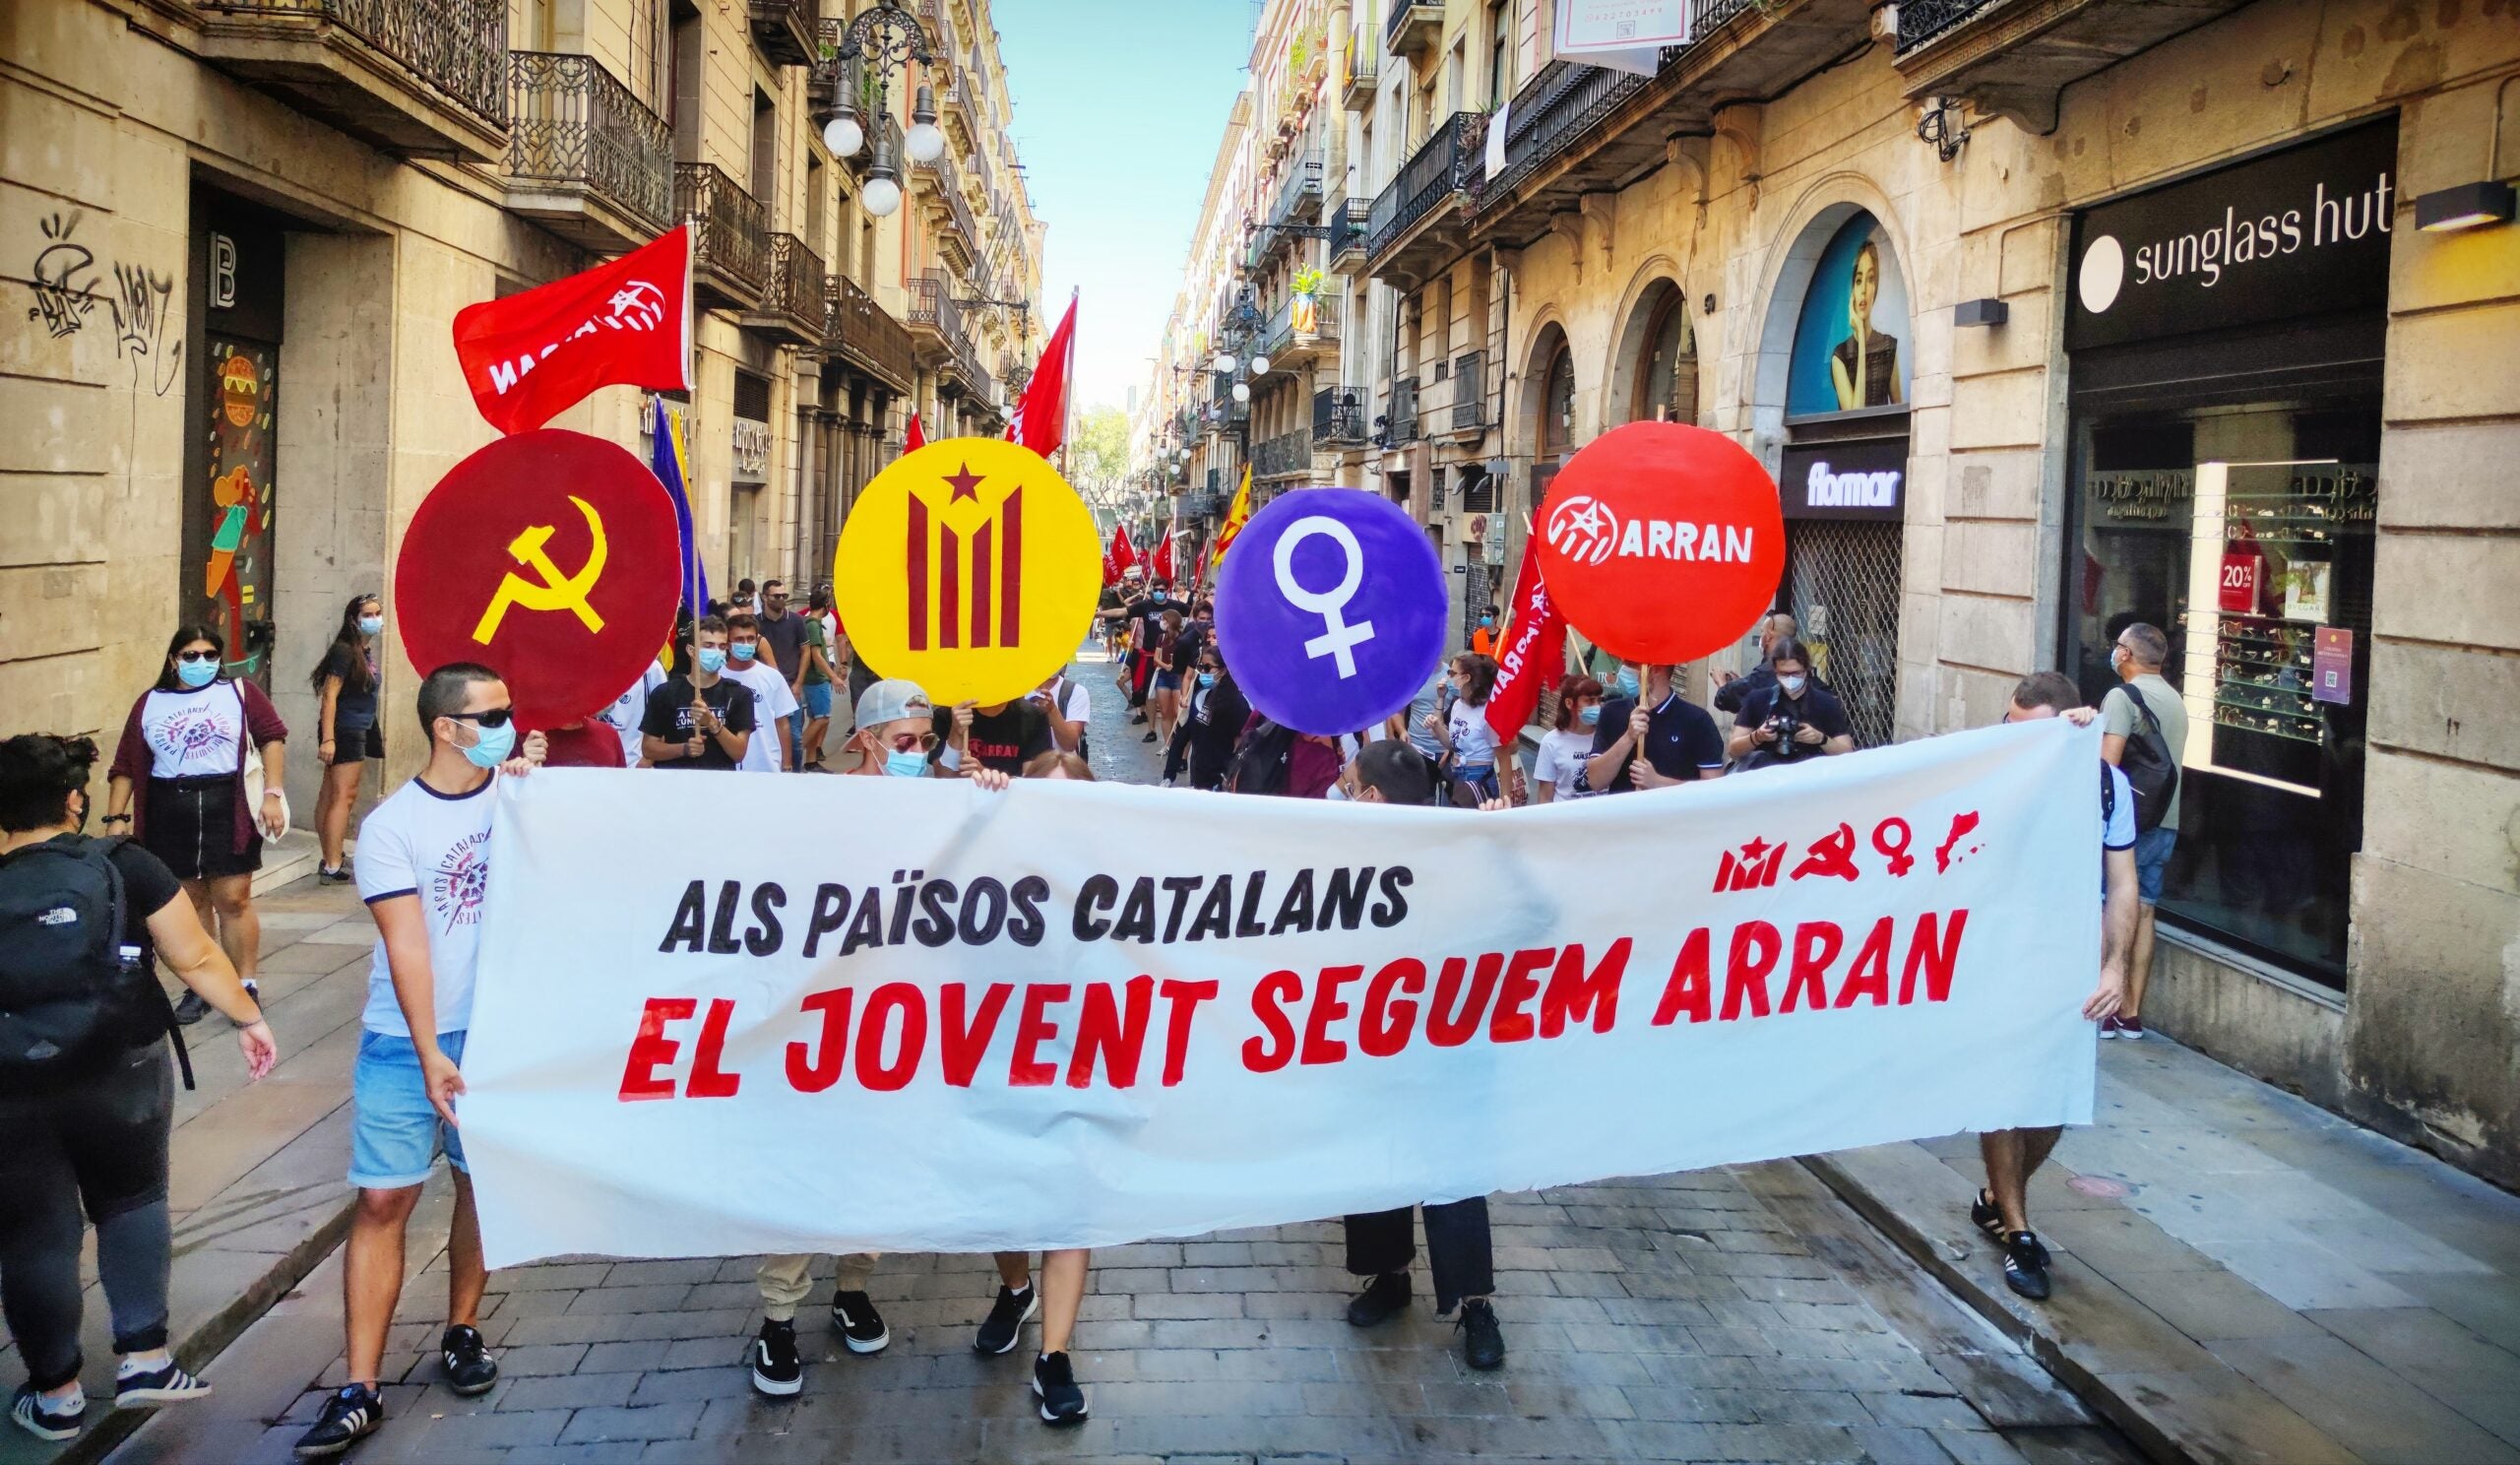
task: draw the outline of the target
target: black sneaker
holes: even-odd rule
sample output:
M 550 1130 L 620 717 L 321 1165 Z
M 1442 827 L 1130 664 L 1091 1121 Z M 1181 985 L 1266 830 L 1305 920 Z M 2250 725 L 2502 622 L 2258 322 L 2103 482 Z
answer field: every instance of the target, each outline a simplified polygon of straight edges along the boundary
M 1153 731 L 1149 731 L 1142 738 L 1142 742 L 1151 744 L 1159 741 L 1157 732 Z
M 22 1384 L 16 1393 L 10 1413 L 11 1420 L 32 1434 L 49 1441 L 61 1441 L 73 1438 L 79 1433 L 84 1420 L 85 1401 L 83 1396 L 76 1408 L 56 1410 L 46 1407 L 38 1391 L 31 1385 Z
M 1347 1306 L 1347 1319 L 1354 1327 L 1371 1327 L 1386 1321 L 1406 1309 L 1412 1298 L 1412 1285 L 1407 1273 L 1396 1272 L 1377 1275 Z
M 471 1397 L 485 1393 L 497 1382 L 499 1371 L 495 1360 L 487 1351 L 481 1334 L 471 1325 L 455 1325 L 448 1328 L 442 1336 L 440 1361 L 442 1373 L 450 1389 L 460 1396 Z
M 355 878 L 346 858 L 344 864 L 339 868 L 326 868 L 319 866 L 317 878 L 319 885 L 337 885 L 353 883 Z
M 1498 1319 L 1490 1303 L 1483 1299 L 1464 1302 L 1456 1327 L 1463 1335 L 1464 1361 L 1471 1369 L 1483 1371 L 1497 1369 L 1505 1362 L 1505 1351 Z
M 327 1400 L 317 1422 L 295 1442 L 294 1453 L 303 1460 L 339 1456 L 380 1428 L 386 1415 L 380 1394 L 355 1383 L 345 1385 Z
M 882 1351 L 889 1344 L 889 1334 L 882 1315 L 864 1292 L 840 1292 L 835 1294 L 832 1311 L 834 1329 L 841 1334 L 844 1344 L 852 1354 L 869 1355 Z
M 115 1408 L 125 1408 L 178 1402 L 207 1397 L 213 1392 L 211 1384 L 192 1375 L 170 1360 L 158 1369 L 119 1375 L 116 1384 Z
M 1022 1324 L 1035 1315 L 1039 1306 L 1039 1289 L 1029 1285 L 1020 1293 L 1002 1284 L 988 1317 L 980 1325 L 974 1345 L 976 1352 L 986 1355 L 1004 1355 L 1016 1346 Z
M 2007 1234 L 1999 1207 L 1994 1204 L 1988 1192 L 1983 1188 L 1973 1201 L 1970 1210 L 1970 1221 L 1990 1241 L 1999 1245 L 2004 1243 Z
M 2035 1301 L 2044 1301 L 2050 1296 L 2049 1253 L 2032 1232 L 2014 1232 L 2005 1242 L 2002 1263 L 2005 1280 L 2013 1292 Z
M 1033 1388 L 1038 1401 L 1040 1420 L 1051 1426 L 1071 1426 L 1083 1423 L 1088 1417 L 1090 1405 L 1086 1390 L 1076 1383 L 1069 1355 L 1062 1352 L 1039 1356 L 1035 1367 Z
M 801 1392 L 801 1369 L 792 1320 L 766 1320 L 746 1354 L 751 1367 L 751 1382 L 756 1391 L 770 1398 L 791 1397 Z
M 190 1026 L 202 1020 L 213 1008 L 196 992 L 187 989 L 174 1005 L 174 1020 L 180 1026 Z

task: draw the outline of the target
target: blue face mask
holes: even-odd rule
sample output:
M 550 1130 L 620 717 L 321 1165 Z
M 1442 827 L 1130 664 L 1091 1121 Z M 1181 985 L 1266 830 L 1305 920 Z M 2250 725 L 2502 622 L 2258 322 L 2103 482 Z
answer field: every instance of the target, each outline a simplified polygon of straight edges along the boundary
M 512 720 L 495 728 L 475 724 L 476 743 L 461 750 L 468 761 L 477 768 L 493 769 L 511 757 L 516 741 L 516 726 Z
M 704 648 L 697 650 L 695 658 L 697 667 L 702 671 L 714 675 L 724 670 L 727 658 L 727 651 L 722 648 Z
M 357 622 L 360 633 L 365 636 L 372 637 L 382 634 L 385 624 L 383 616 L 363 616 Z
M 1802 692 L 1807 680 L 1804 675 L 1778 676 L 1778 685 L 1785 695 L 1791 697 L 1797 696 Z
M 928 770 L 928 761 L 924 752 L 893 750 L 887 753 L 885 760 L 885 772 L 888 776 L 915 778 L 925 776 Z
M 1585 706 L 1579 713 L 1579 722 L 1583 725 L 1589 727 L 1597 725 L 1600 720 L 1601 710 L 1599 704 Z
M 1493 628 L 1495 621 L 1495 617 L 1487 615 L 1482 615 L 1480 619 L 1480 624 L 1481 628 Z
M 219 669 L 217 662 L 180 662 L 176 663 L 176 673 L 180 682 L 187 688 L 197 689 L 207 685 L 217 677 Z
M 1632 700 L 1639 696 L 1641 688 L 1639 677 L 1634 670 L 1622 668 L 1614 676 L 1613 685 L 1619 696 Z
M 734 643 L 728 650 L 733 660 L 743 663 L 749 663 L 755 660 L 758 655 L 758 643 Z
M 1211 688 L 1215 685 L 1217 678 L 1214 672 L 1200 672 L 1197 676 L 1197 684 L 1202 688 Z

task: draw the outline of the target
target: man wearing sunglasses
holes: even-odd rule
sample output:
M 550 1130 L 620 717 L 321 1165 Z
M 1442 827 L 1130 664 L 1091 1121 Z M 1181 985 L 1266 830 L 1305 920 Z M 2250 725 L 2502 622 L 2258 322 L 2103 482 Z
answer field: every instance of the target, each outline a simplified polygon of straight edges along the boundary
M 295 1444 L 303 1459 L 337 1456 L 382 1426 L 382 1358 L 404 1279 L 407 1224 L 442 1150 L 453 1169 L 455 1207 L 448 1247 L 449 1310 L 437 1361 L 448 1387 L 461 1396 L 483 1394 L 497 1382 L 498 1369 L 475 1325 L 486 1282 L 473 1196 L 455 1118 L 487 884 L 486 862 L 496 775 L 525 776 L 543 760 L 543 735 L 532 734 L 519 754 L 511 698 L 497 672 L 476 664 L 453 664 L 429 673 L 419 689 L 416 708 L 430 751 L 422 773 L 378 804 L 361 825 L 355 874 L 378 932 L 354 1071 L 350 1181 L 358 1192 L 344 1263 L 347 1382 L 326 1400 L 319 1418 Z
M 692 665 L 687 671 L 678 671 L 651 695 L 642 724 L 644 760 L 648 767 L 733 771 L 743 762 L 755 728 L 754 696 L 747 687 L 724 675 L 728 661 L 729 629 L 725 619 L 715 615 L 702 618 L 694 625 Z

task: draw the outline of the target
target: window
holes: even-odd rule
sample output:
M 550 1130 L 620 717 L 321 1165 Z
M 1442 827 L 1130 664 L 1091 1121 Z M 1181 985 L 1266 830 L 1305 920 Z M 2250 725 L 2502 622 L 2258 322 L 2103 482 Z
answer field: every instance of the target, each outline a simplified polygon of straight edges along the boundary
M 1670 287 L 1650 319 L 1629 419 L 1692 423 L 1696 416 L 1696 369 L 1693 333 L 1682 291 Z
M 776 104 L 766 93 L 755 89 L 752 121 L 750 183 L 751 196 L 768 210 L 773 204 L 777 183 L 778 134 Z
M 1489 54 L 1487 109 L 1492 112 L 1501 106 L 1510 94 L 1511 0 L 1494 0 L 1488 10 Z
M 676 1 L 672 22 L 672 42 L 670 60 L 670 119 L 676 162 L 692 162 L 700 159 L 700 126 L 706 63 L 704 25 L 697 9 Z
M 809 150 L 806 156 L 805 186 L 805 242 L 818 253 L 824 249 L 825 189 L 824 167 L 820 159 Z
M 1556 346 L 1544 380 L 1539 458 L 1551 464 L 1573 451 L 1574 404 L 1574 373 L 1571 350 L 1561 337 Z

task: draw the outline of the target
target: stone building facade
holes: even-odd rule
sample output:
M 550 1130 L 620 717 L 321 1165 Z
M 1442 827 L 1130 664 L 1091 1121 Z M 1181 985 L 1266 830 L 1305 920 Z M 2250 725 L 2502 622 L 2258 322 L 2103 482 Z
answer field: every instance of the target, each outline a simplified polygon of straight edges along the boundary
M 864 207 L 873 154 L 834 158 L 821 131 L 838 87 L 861 81 L 817 64 L 864 0 L 457 0 L 343 5 L 314 0 L 32 0 L 0 16 L 0 384 L 15 410 L 0 461 L 14 503 L 0 536 L 0 729 L 114 733 L 180 621 L 208 620 L 229 631 L 231 671 L 264 679 L 291 726 L 311 739 L 316 708 L 306 680 L 352 594 L 386 592 L 404 526 L 440 476 L 493 436 L 461 383 L 449 328 L 458 309 L 565 276 L 691 222 L 699 301 L 691 392 L 683 395 L 697 531 L 710 575 L 824 579 L 848 496 L 898 451 L 908 410 L 925 411 L 930 435 L 994 430 L 1029 349 L 1013 309 L 955 306 L 963 296 L 1030 302 L 1042 242 L 1005 128 L 1009 100 L 985 0 L 930 0 L 919 12 L 942 43 L 924 77 L 938 92 L 961 205 L 952 205 L 895 150 L 908 200 L 883 217 Z M 553 420 L 646 454 L 650 400 L 610 387 Z M 413 684 L 389 600 L 384 695 L 405 706 Z M 287 770 L 294 803 L 311 812 L 317 767 L 309 740 Z M 917 68 L 889 88 L 890 139 L 909 123 Z M 415 766 L 417 740 L 388 720 L 394 773 Z
M 2515 722 L 2520 522 L 2493 487 L 2520 413 L 2520 238 L 2508 219 L 2520 158 L 2520 30 L 2505 5 L 2290 0 L 2134 8 L 2081 0 L 1689 0 L 1693 33 L 1630 75 L 1553 56 L 1551 0 L 1390 2 L 1360 23 L 1398 39 L 1368 120 L 1408 141 L 1375 189 L 1363 270 L 1398 309 L 1394 355 L 1354 362 L 1383 440 L 1337 481 L 1397 488 L 1460 563 L 1473 541 L 1507 574 L 1553 470 L 1595 435 L 1631 419 L 1669 415 L 1732 434 L 1777 473 L 1789 522 L 1789 567 L 1779 591 L 1870 743 L 1994 723 L 2021 674 L 2054 667 L 2103 691 L 2109 643 L 2129 619 L 2162 627 L 2190 721 L 2187 777 L 2147 1017 L 2155 1027 L 2507 1184 L 2520 1177 L 2520 752 L 2497 730 Z M 1478 352 L 1475 408 L 1459 363 Z

